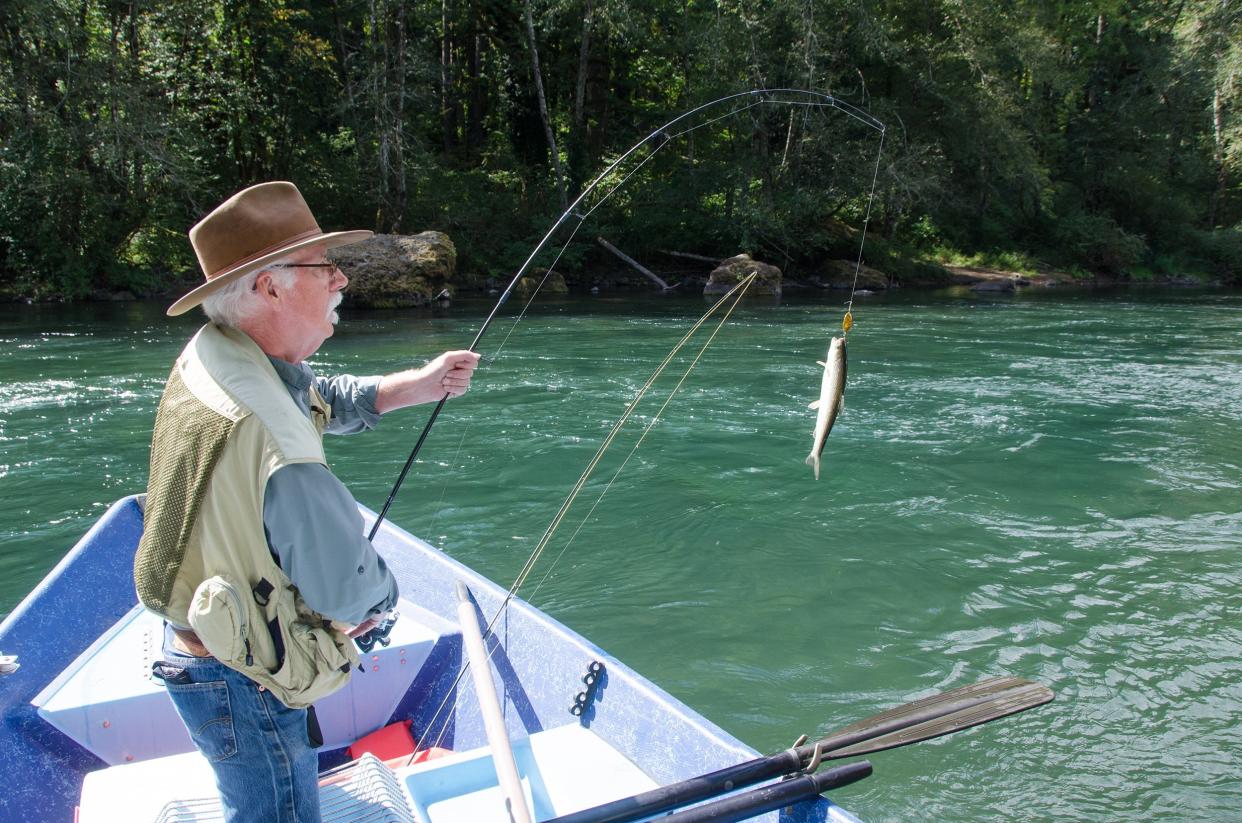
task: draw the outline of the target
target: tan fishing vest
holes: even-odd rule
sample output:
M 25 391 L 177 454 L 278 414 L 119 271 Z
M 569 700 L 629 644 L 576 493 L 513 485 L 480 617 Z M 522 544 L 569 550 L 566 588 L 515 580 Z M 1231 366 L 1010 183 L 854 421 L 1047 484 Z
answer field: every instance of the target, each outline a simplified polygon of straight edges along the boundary
M 192 627 L 207 650 L 222 662 L 264 686 L 290 707 L 304 707 L 344 686 L 359 658 L 351 640 L 307 606 L 272 556 L 265 537 L 262 506 L 268 478 L 279 468 L 294 463 L 325 463 L 321 437 L 332 412 L 311 387 L 312 422 L 299 410 L 262 350 L 243 332 L 209 323 L 187 345 L 172 370 L 157 413 L 152 445 L 144 531 L 135 558 L 134 571 L 137 594 L 142 604 L 179 628 Z

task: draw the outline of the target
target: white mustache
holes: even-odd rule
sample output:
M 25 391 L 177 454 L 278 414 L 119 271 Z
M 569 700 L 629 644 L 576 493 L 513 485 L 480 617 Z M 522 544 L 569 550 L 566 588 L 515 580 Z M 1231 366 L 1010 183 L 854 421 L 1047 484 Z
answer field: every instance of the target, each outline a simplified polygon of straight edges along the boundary
M 343 299 L 343 295 L 340 291 L 332 296 L 330 304 L 327 311 L 327 319 L 330 323 L 335 324 L 339 321 L 339 315 L 336 311 Z

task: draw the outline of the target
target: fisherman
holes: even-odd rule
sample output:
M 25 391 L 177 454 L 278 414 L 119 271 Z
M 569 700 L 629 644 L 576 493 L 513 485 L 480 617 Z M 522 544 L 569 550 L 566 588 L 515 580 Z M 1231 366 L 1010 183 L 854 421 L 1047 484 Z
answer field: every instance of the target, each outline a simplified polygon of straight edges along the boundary
M 312 703 L 344 686 L 360 659 L 351 639 L 371 629 L 398 601 L 394 577 L 368 540 L 354 499 L 325 463 L 321 435 L 368 431 L 389 410 L 466 393 L 479 357 L 471 351 L 448 351 L 421 368 L 373 377 L 318 377 L 305 362 L 332 333 L 347 276 L 325 256 L 329 249 L 364 240 L 371 231 L 322 232 L 294 184 L 273 181 L 245 189 L 218 206 L 188 233 L 207 281 L 174 303 L 167 314 L 177 316 L 200 304 L 210 321 L 194 335 L 172 368 L 156 417 L 143 533 L 133 566 L 139 600 L 167 621 L 162 659 L 153 664 L 197 747 L 212 762 L 226 821 L 319 821 L 317 730 Z

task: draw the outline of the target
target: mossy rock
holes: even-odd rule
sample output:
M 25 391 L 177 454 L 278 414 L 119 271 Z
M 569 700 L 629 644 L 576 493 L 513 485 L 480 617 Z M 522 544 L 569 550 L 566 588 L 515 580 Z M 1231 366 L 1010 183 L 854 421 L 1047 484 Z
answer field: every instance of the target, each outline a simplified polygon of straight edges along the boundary
M 536 289 L 546 294 L 568 294 L 569 290 L 566 281 L 561 273 L 555 272 L 546 275 L 546 282 L 544 271 L 523 276 L 514 287 L 514 293 L 520 297 L 529 298 Z
M 455 246 L 446 234 L 436 231 L 427 231 L 414 235 L 377 235 L 362 242 L 331 250 L 329 256 L 351 280 L 345 299 L 351 305 L 367 308 L 397 308 L 425 305 L 446 288 L 453 292 L 457 256 Z
M 751 295 L 768 295 L 781 296 L 781 270 L 775 266 L 752 259 L 749 254 L 743 253 L 722 261 L 711 273 L 703 291 L 703 295 L 717 295 L 726 293 L 751 273 L 757 273 L 756 279 L 747 292 Z
M 854 285 L 856 262 L 840 259 L 827 261 L 818 280 L 822 286 L 833 289 L 848 290 Z M 889 288 L 889 277 L 885 273 L 865 265 L 858 265 L 857 270 L 857 289 L 882 290 Z

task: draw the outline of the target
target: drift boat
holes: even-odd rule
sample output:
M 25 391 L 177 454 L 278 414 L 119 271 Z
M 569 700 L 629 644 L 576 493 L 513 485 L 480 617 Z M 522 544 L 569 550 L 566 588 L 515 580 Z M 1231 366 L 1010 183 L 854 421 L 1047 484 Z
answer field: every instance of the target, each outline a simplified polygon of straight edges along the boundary
M 0 675 L 1 761 L 0 822 L 75 821 L 79 823 L 220 820 L 210 765 L 196 750 L 150 664 L 160 656 L 162 621 L 136 604 L 131 567 L 143 524 L 141 495 L 117 501 L 0 626 L 0 651 L 8 662 Z M 508 820 L 478 698 L 469 678 L 457 679 L 465 659 L 454 584 L 466 583 L 480 615 L 494 615 L 507 591 L 386 520 L 373 542 L 399 580 L 402 598 L 387 644 L 371 647 L 346 688 L 316 704 L 325 743 L 320 751 L 324 819 L 464 823 Z M 488 639 L 494 679 L 502 699 L 504 724 L 532 819 L 547 821 L 757 757 L 755 752 L 575 632 L 520 599 L 512 599 Z M 859 819 L 819 796 L 758 819 L 791 823 Z M 413 739 L 443 755 L 427 760 L 391 751 L 392 741 Z M 359 740 L 383 743 L 357 757 Z M 369 528 L 376 515 L 360 505 Z

